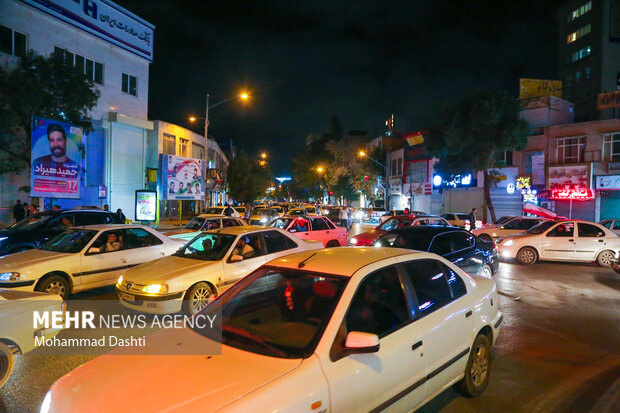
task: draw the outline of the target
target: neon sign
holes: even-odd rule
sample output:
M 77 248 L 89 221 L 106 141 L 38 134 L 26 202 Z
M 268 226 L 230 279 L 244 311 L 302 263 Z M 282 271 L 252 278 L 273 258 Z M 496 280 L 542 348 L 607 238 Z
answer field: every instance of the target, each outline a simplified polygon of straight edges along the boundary
M 527 189 L 523 189 L 522 188 L 521 193 L 523 196 L 523 200 L 526 204 L 528 202 L 534 204 L 538 204 L 537 190 L 529 188 Z
M 591 189 L 583 188 L 567 188 L 561 189 L 553 189 L 551 192 L 551 199 L 555 199 L 562 200 L 564 199 L 569 200 L 580 200 L 585 201 L 589 200 L 594 199 L 594 193 Z
M 519 189 L 529 189 L 531 186 L 531 178 L 529 177 L 525 177 L 521 176 L 523 177 L 517 177 L 516 182 L 516 188 Z
M 466 187 L 475 187 L 477 184 L 477 180 L 473 178 L 472 174 L 455 174 L 451 175 L 447 178 L 443 178 L 440 174 L 434 174 L 433 179 L 433 187 L 438 188 L 446 188 L 453 187 L 451 188 Z

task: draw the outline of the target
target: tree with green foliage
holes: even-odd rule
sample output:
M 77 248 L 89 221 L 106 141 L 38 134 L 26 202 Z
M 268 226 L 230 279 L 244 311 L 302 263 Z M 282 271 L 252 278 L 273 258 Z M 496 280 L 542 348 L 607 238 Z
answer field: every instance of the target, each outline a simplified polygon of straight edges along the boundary
M 247 204 L 259 198 L 263 197 L 272 180 L 272 175 L 268 166 L 261 166 L 257 160 L 250 159 L 244 151 L 240 151 L 230 164 L 227 172 L 229 193 L 232 198 Z
M 435 169 L 444 174 L 459 174 L 476 171 L 482 171 L 484 175 L 484 197 L 493 221 L 496 217 L 490 194 L 490 188 L 494 183 L 490 171 L 495 165 L 497 157 L 505 151 L 522 149 L 527 143 L 528 124 L 520 115 L 520 106 L 517 100 L 504 91 L 493 91 L 489 92 L 475 92 L 468 95 L 458 105 L 445 107 L 438 122 L 430 130 L 430 138 L 427 142 L 428 151 L 440 160 Z
M 10 172 L 20 172 L 30 167 L 32 117 L 36 116 L 65 122 L 83 127 L 87 132 L 93 127 L 87 116 L 97 102 L 100 94 L 93 82 L 85 76 L 83 70 L 75 67 L 62 56 L 53 55 L 46 57 L 30 52 L 26 56 L 22 57 L 16 67 L 8 71 L 0 67 L 0 174 Z

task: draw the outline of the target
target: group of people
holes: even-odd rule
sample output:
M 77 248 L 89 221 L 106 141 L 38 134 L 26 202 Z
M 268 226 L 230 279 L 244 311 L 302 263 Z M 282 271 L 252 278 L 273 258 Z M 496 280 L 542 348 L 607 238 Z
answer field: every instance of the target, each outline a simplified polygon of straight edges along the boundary
M 13 208 L 13 219 L 18 222 L 29 216 L 38 213 L 38 208 L 34 205 L 28 205 L 28 203 L 22 203 L 21 200 L 17 200 L 17 201 Z

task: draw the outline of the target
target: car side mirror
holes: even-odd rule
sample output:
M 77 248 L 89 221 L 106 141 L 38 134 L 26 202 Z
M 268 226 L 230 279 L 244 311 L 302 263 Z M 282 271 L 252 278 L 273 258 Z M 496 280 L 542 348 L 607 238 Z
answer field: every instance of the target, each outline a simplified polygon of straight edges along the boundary
M 357 331 L 352 331 L 347 334 L 344 349 L 347 354 L 354 354 L 373 353 L 378 352 L 380 348 L 380 344 L 378 336 L 375 334 Z
M 234 254 L 230 258 L 230 262 L 239 262 L 243 260 L 243 256 Z
M 88 254 L 96 254 L 100 252 L 100 248 L 94 247 L 92 247 L 88 249 Z

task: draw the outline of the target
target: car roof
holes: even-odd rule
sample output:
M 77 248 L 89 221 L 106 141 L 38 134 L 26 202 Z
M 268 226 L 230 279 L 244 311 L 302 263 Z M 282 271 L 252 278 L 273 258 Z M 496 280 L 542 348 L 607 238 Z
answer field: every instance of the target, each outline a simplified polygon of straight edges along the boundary
M 410 255 L 412 259 L 429 257 L 429 253 L 417 252 L 410 250 L 395 248 L 353 247 L 337 247 L 297 253 L 276 259 L 266 265 L 294 269 L 299 269 L 299 263 L 305 260 L 305 265 L 302 267 L 304 271 L 308 271 L 338 275 L 350 277 L 360 269 L 373 263 L 399 256 Z M 389 263 L 394 263 L 390 259 Z
M 214 232 L 219 234 L 240 235 L 244 234 L 258 231 L 263 230 L 278 230 L 277 228 L 261 226 L 251 225 L 249 226 L 237 226 L 211 230 L 207 232 Z
M 435 236 L 435 235 L 447 232 L 468 232 L 461 228 L 457 227 L 453 227 L 437 226 L 431 225 L 429 226 L 413 226 L 396 229 L 390 231 L 387 233 L 394 234 L 411 235 L 412 233 L 417 235 L 424 236 Z
M 317 218 L 319 217 L 328 218 L 324 216 L 315 213 L 313 214 L 294 215 L 285 215 L 281 217 L 279 217 L 280 219 L 289 218 L 297 218 L 301 217 L 312 218 Z

